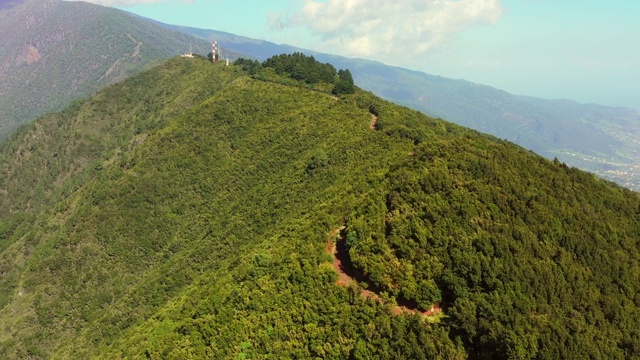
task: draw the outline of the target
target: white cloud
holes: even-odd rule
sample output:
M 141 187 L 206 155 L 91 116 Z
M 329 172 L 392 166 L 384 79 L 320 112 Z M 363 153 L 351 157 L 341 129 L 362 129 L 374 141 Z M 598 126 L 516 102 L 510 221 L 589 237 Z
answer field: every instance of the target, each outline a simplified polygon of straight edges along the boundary
M 281 29 L 297 27 L 304 27 L 320 38 L 327 52 L 334 53 L 338 52 L 345 55 L 375 58 L 392 55 L 399 56 L 403 54 L 420 55 L 444 46 L 459 33 L 476 24 L 494 24 L 500 17 L 503 10 L 499 0 L 351 0 L 330 0 L 321 2 L 317 0 L 305 0 L 300 10 L 293 16 L 270 16 L 270 23 L 273 29 Z

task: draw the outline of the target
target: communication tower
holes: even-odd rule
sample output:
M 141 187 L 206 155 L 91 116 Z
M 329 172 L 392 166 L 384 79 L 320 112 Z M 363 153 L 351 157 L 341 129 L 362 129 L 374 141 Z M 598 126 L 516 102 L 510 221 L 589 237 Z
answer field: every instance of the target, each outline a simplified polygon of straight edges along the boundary
M 212 62 L 215 63 L 219 57 L 219 50 L 218 46 L 217 41 L 214 40 L 212 43 Z

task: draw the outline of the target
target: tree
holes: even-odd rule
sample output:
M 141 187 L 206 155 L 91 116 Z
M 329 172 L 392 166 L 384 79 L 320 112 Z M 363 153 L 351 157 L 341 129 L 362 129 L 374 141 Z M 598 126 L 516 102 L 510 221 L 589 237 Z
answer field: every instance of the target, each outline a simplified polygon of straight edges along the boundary
M 333 91 L 331 92 L 335 95 L 347 94 L 351 94 L 355 93 L 355 88 L 352 76 L 348 69 L 342 70 L 342 69 L 338 71 L 338 74 Z

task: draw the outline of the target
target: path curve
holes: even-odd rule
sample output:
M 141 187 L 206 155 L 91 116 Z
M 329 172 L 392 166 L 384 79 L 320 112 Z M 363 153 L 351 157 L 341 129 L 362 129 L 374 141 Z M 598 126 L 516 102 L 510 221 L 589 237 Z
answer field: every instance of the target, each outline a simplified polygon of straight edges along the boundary
M 131 57 L 138 57 L 140 52 L 140 49 L 143 44 L 143 43 L 136 40 L 131 34 L 127 34 L 130 40 L 137 44 Z
M 372 119 L 370 125 L 370 129 L 373 130 L 375 130 L 377 125 L 378 118 L 379 117 L 372 113 L 372 115 L 371 113 Z
M 342 226 L 335 229 L 331 232 L 327 241 L 326 251 L 331 254 L 333 259 L 332 264 L 333 268 L 338 274 L 337 286 L 347 286 L 353 283 L 358 283 L 355 279 L 346 272 L 348 266 L 339 252 L 338 247 L 339 244 L 347 246 L 344 243 L 344 237 L 342 233 L 346 226 Z M 411 314 L 418 313 L 424 316 L 435 316 L 439 314 L 443 311 L 439 304 L 435 304 L 428 310 L 422 311 L 403 305 L 396 305 L 393 309 L 394 314 L 410 313 Z M 361 294 L 364 298 L 373 300 L 382 303 L 383 301 L 378 294 L 370 290 L 363 289 Z

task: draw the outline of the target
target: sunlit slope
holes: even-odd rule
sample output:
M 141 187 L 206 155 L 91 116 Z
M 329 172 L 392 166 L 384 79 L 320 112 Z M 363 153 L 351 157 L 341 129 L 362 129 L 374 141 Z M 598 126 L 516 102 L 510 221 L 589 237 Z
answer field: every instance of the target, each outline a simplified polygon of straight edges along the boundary
M 1 259 L 0 306 L 9 318 L 0 338 L 8 340 L 24 330 L 18 337 L 20 347 L 26 347 L 24 337 L 33 336 L 33 324 L 11 325 L 33 316 L 32 298 L 20 288 L 25 285 L 21 273 L 30 266 L 34 252 L 51 239 L 61 227 L 76 227 L 66 223 L 76 209 L 75 205 L 87 190 L 82 188 L 106 167 L 122 163 L 124 155 L 135 149 L 153 132 L 165 126 L 170 121 L 243 74 L 236 69 L 222 72 L 212 67 L 203 66 L 195 61 L 183 61 L 176 59 L 149 72 L 136 76 L 121 84 L 105 89 L 88 102 L 76 104 L 63 112 L 46 116 L 19 131 L 2 144 L 0 155 L 0 239 Z M 55 250 L 62 267 L 66 263 L 68 254 Z M 17 297 L 22 292 L 26 297 Z
M 259 81 L 233 66 L 213 65 L 201 59 L 176 59 L 104 91 L 88 102 L 43 119 L 15 136 L 2 152 L 3 193 L 0 313 L 0 356 L 8 358 L 266 358 L 438 358 L 619 358 L 639 356 L 638 305 L 640 202 L 636 194 L 558 163 L 550 162 L 512 145 L 383 101 L 365 92 L 337 97 L 286 81 Z M 367 300 L 356 286 L 340 287 L 326 247 L 332 231 L 342 227 L 352 261 L 381 300 Z M 423 310 L 439 302 L 445 316 L 430 318 L 393 312 L 395 302 L 409 303 Z
M 513 142 L 550 159 L 557 158 L 564 162 L 637 191 L 640 187 L 640 166 L 637 155 L 640 150 L 640 112 L 636 109 L 588 104 L 582 104 L 569 100 L 550 100 L 516 95 L 488 86 L 385 65 L 381 63 L 362 59 L 352 59 L 241 36 L 219 31 L 176 26 L 156 22 L 158 25 L 208 40 L 217 40 L 225 50 L 232 50 L 262 60 L 281 53 L 303 52 L 323 62 L 329 62 L 337 67 L 350 69 L 357 85 L 385 99 L 420 111 L 433 117 L 441 118 Z

